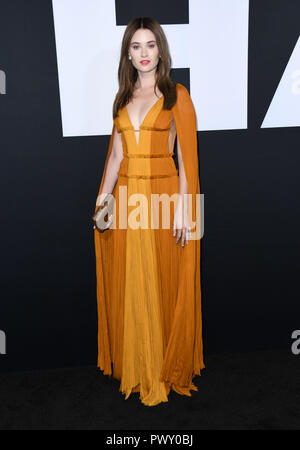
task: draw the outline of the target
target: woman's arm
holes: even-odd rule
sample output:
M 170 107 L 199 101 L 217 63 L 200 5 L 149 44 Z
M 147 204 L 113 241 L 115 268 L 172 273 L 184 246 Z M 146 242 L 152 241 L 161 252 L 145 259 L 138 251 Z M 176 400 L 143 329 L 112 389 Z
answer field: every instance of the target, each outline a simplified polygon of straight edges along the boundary
M 188 185 L 188 193 L 193 195 L 197 193 L 199 187 L 198 162 L 197 139 L 197 131 L 196 116 L 194 106 L 190 96 L 186 88 L 178 82 L 177 87 L 177 101 L 172 110 L 175 121 L 177 134 L 177 145 L 178 153 L 180 152 L 178 163 L 183 163 L 185 174 Z
M 179 139 L 177 139 L 177 154 L 179 170 L 179 197 L 174 217 L 173 232 L 173 236 L 176 236 L 176 244 L 181 238 L 181 244 L 183 247 L 185 243 L 188 243 L 189 238 L 187 233 L 190 231 L 190 225 L 188 215 L 188 204 L 186 196 L 183 194 L 188 194 L 188 184 L 187 180 L 183 161 L 182 152 L 180 144 Z
M 110 139 L 109 147 L 105 163 L 104 171 L 96 203 L 96 208 L 95 213 L 99 207 L 100 208 L 107 194 L 112 194 L 114 188 L 118 178 L 118 174 L 121 162 L 123 158 L 123 149 L 122 142 L 121 133 L 118 132 L 118 127 L 115 119 Z M 110 228 L 113 222 L 113 213 L 108 218 L 106 228 Z M 94 224 L 94 230 L 96 227 Z
M 105 197 L 108 193 L 112 193 L 113 190 L 118 178 L 118 173 L 120 166 L 120 164 L 123 158 L 123 150 L 121 134 L 117 132 L 117 127 L 115 126 L 113 134 L 113 141 L 111 150 L 110 155 L 108 160 L 104 178 L 102 188 L 99 194 L 101 198 L 100 199 L 99 203 L 101 203 L 102 198 Z
M 192 197 L 192 203 L 195 204 L 195 195 L 199 190 L 198 160 L 197 143 L 197 133 L 196 116 L 193 104 L 187 89 L 182 85 L 178 83 L 176 87 L 177 91 L 177 101 L 172 110 L 176 125 L 177 139 L 177 152 L 179 171 L 179 201 L 176 209 L 174 221 L 174 237 L 177 233 L 176 242 L 181 238 L 182 245 L 188 241 L 187 231 L 191 231 L 189 217 L 193 210 L 189 211 L 189 196 L 183 194 L 190 194 Z
M 179 170 L 179 194 L 187 194 L 188 192 L 188 184 L 185 172 L 182 154 L 180 143 L 178 138 L 177 140 L 177 154 Z

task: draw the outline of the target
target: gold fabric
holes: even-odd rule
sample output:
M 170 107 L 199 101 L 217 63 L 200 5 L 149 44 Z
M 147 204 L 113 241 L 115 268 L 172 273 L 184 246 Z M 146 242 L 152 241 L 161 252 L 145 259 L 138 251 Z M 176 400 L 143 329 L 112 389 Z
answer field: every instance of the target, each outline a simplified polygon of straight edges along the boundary
M 179 192 L 179 175 L 172 157 L 174 140 L 170 138 L 173 118 L 176 125 L 176 131 L 180 144 L 189 193 L 200 194 L 198 166 L 196 117 L 192 101 L 186 88 L 178 82 L 177 87 L 177 102 L 171 110 L 162 110 L 163 96 L 149 110 L 136 136 L 126 107 L 120 109 L 114 121 L 103 174 L 99 190 L 100 195 L 112 146 L 115 126 L 122 136 L 124 158 L 121 163 L 117 182 L 113 191 L 116 203 L 113 227 L 102 233 L 94 231 L 97 283 L 98 327 L 98 366 L 105 375 L 109 375 L 120 381 L 120 390 L 127 399 L 132 392 L 139 392 L 142 403 L 150 407 L 167 401 L 170 388 L 182 395 L 191 396 L 191 390 L 199 390 L 191 380 L 205 367 L 203 356 L 200 274 L 200 239 L 192 240 L 182 248 L 180 240 L 177 244 L 172 230 L 174 213 L 171 202 L 169 230 L 162 228 L 162 220 L 159 216 L 159 227 L 143 227 L 142 223 L 147 223 L 147 215 L 141 207 L 139 217 L 141 227 L 119 226 L 119 186 L 127 187 L 127 198 L 136 193 L 143 194 L 151 206 L 150 194 L 166 193 L 170 196 Z M 137 204 L 126 204 L 128 221 L 137 216 Z M 151 225 L 151 208 L 148 207 L 148 220 Z M 192 208 L 194 218 L 196 203 L 193 199 Z

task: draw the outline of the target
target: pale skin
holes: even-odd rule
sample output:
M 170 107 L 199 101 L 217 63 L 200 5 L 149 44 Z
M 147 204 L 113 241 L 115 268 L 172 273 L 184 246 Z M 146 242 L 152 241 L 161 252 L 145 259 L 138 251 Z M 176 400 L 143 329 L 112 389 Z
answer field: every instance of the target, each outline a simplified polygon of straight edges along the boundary
M 159 51 L 154 34 L 149 29 L 138 29 L 132 37 L 128 52 L 131 57 L 131 61 L 138 73 L 138 77 L 135 88 L 133 100 L 127 105 L 127 109 L 134 127 L 137 141 L 139 140 L 139 127 L 146 113 L 162 94 L 160 91 L 155 94 L 154 90 L 156 67 L 159 61 Z M 188 234 L 190 227 L 186 203 L 182 209 L 181 205 L 184 194 L 188 193 L 188 185 L 185 173 L 179 139 L 177 139 L 177 148 L 179 175 L 179 199 L 174 215 L 173 230 L 173 234 L 177 244 L 180 240 L 182 246 L 188 243 Z M 100 197 L 100 203 L 107 194 L 112 192 L 117 181 L 120 164 L 123 158 L 123 151 L 121 135 L 115 128 L 112 148 L 110 157 L 108 161 L 106 173 L 109 174 L 104 180 Z M 113 215 L 109 216 L 106 228 L 109 228 L 113 222 Z M 150 60 L 150 63 L 144 66 L 139 62 L 144 59 Z

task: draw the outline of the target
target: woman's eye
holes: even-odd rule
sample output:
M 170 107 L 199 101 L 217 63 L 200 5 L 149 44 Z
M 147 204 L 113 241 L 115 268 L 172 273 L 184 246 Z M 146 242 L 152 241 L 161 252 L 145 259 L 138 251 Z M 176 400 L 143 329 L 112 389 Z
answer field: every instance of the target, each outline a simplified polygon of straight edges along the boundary
M 136 50 L 140 47 L 138 45 L 134 45 L 132 48 L 135 50 Z M 150 44 L 149 46 L 150 48 L 154 48 L 155 46 L 155 44 Z

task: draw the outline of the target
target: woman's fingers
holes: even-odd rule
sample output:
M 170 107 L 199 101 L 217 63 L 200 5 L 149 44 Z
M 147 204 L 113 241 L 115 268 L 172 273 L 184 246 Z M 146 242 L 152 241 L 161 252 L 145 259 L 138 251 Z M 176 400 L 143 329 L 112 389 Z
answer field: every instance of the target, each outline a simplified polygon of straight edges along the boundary
M 176 226 L 176 222 L 174 219 L 173 224 L 173 235 L 175 238 L 177 229 Z
M 187 245 L 188 241 L 188 232 L 189 228 L 185 226 L 184 225 L 183 227 L 181 223 L 177 223 L 176 220 L 173 223 L 173 236 L 176 237 L 176 243 L 178 243 L 181 238 L 181 245 L 184 246 L 185 242 Z
M 184 228 L 183 227 L 182 232 L 181 244 L 183 247 L 186 240 L 186 228 Z
M 181 239 L 181 245 L 184 246 L 186 242 L 187 244 L 188 242 L 188 233 L 186 228 L 185 227 L 181 228 L 177 228 L 179 229 L 173 228 L 173 236 L 176 236 L 176 243 L 178 243 Z

